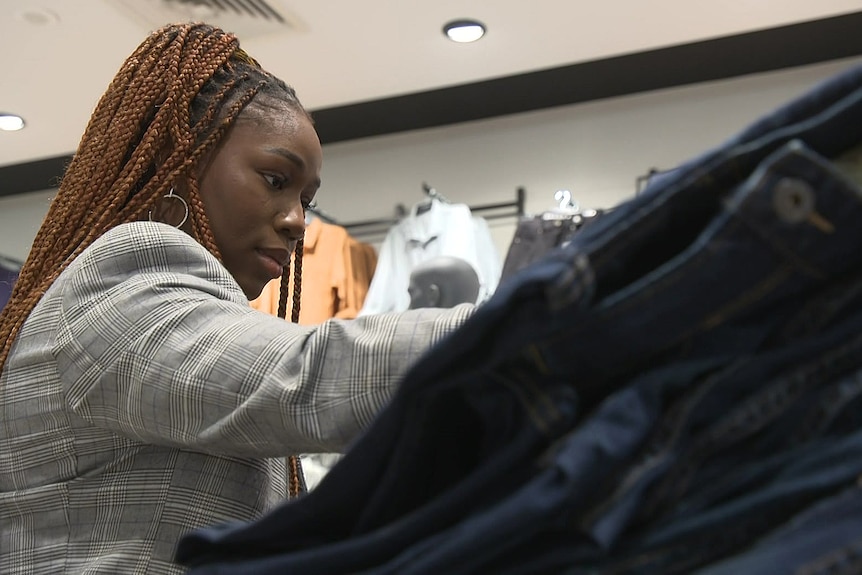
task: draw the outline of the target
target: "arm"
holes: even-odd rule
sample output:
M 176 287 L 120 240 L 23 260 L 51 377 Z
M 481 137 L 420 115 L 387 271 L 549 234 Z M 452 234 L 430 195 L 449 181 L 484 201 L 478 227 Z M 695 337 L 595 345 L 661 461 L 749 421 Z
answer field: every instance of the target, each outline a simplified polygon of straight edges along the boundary
M 404 372 L 426 348 L 461 323 L 471 308 L 421 313 L 390 314 L 349 321 L 331 320 L 319 326 L 302 327 L 251 309 L 230 275 L 209 253 L 183 233 L 160 225 L 141 222 L 113 229 L 77 259 L 60 278 L 64 304 L 55 353 L 71 410 L 92 424 L 144 442 L 238 456 L 281 456 L 289 453 L 342 450 L 386 404 Z

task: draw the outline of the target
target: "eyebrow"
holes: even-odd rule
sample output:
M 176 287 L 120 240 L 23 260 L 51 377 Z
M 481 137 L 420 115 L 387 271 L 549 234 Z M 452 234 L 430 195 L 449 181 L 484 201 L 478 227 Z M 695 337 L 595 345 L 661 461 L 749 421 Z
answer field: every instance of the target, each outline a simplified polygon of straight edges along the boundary
M 278 147 L 268 147 L 264 149 L 266 152 L 282 156 L 290 160 L 294 163 L 303 168 L 305 167 L 305 162 L 299 156 L 287 149 Z
M 269 153 L 275 154 L 283 157 L 298 165 L 300 168 L 305 169 L 306 165 L 300 156 L 287 149 L 279 147 L 268 147 L 264 150 Z M 315 182 L 318 188 L 320 187 L 321 183 L 320 177 Z

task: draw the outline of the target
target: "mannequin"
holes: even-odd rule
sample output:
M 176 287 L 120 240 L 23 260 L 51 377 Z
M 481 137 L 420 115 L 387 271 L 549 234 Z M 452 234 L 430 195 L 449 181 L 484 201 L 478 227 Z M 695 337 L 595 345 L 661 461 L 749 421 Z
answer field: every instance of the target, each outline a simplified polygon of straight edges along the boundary
M 451 256 L 439 256 L 419 264 L 411 272 L 408 290 L 411 298 L 410 309 L 435 307 L 440 308 L 450 308 L 462 303 L 476 303 L 480 288 L 480 284 L 477 273 L 473 267 L 463 259 Z

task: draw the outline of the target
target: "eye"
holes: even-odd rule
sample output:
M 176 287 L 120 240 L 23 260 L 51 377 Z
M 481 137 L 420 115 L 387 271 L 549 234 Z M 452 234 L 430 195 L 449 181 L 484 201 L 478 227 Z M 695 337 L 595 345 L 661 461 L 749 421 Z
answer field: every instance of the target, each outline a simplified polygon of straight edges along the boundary
M 263 177 L 272 188 L 280 190 L 287 186 L 288 182 L 287 178 L 281 175 L 277 174 L 263 174 Z
M 317 203 L 315 201 L 311 200 L 304 200 L 303 199 L 302 204 L 304 210 L 312 209 L 312 210 L 316 208 L 317 207 Z

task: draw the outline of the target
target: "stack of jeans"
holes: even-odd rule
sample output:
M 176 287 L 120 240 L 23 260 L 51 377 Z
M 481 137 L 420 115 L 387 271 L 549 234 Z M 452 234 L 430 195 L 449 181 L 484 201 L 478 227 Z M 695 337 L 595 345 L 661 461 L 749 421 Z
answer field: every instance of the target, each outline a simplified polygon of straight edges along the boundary
M 862 534 L 862 425 L 862 190 L 841 166 L 842 158 L 862 144 L 862 67 L 843 73 L 766 116 L 729 141 L 688 162 L 581 231 L 566 245 L 508 279 L 462 328 L 436 346 L 410 371 L 390 405 L 313 492 L 250 523 L 220 525 L 194 531 L 181 540 L 176 559 L 194 574 L 365 574 L 710 573 L 830 573 L 857 572 Z

